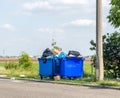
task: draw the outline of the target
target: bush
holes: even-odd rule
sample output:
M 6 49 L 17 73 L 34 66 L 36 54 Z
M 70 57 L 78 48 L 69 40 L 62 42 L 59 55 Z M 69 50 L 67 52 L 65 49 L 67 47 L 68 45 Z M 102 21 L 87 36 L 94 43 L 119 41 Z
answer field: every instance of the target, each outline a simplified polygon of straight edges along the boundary
M 91 58 L 91 62 L 92 62 L 91 64 L 94 68 L 96 65 L 96 55 L 93 55 Z
M 109 78 L 118 78 L 116 77 L 120 78 L 120 33 L 118 32 L 113 32 L 115 33 L 108 34 L 103 36 L 103 50 L 104 62 L 105 76 Z M 95 44 L 93 40 L 90 42 L 93 47 L 89 48 L 92 50 L 96 50 L 96 42 Z M 95 65 L 96 57 L 94 58 L 93 56 L 93 65 Z
M 5 64 L 5 69 L 8 69 L 6 70 L 11 69 L 17 69 L 18 68 L 18 64 L 13 62 L 9 62 Z
M 28 54 L 24 52 L 22 52 L 21 56 L 19 58 L 19 66 L 25 69 L 28 69 L 32 67 L 32 62 Z

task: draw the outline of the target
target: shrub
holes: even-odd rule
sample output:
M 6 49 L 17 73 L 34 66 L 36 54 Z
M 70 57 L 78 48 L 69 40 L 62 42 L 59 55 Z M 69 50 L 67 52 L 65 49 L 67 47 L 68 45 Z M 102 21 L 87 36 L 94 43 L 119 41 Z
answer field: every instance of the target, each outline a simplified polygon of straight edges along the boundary
M 108 34 L 103 36 L 103 50 L 104 62 L 105 76 L 111 78 L 116 78 L 118 77 L 119 79 L 120 75 L 120 33 L 118 32 L 113 32 L 115 33 Z M 93 47 L 89 48 L 92 50 L 96 50 L 96 44 L 93 40 L 90 42 Z M 95 66 L 96 57 L 94 58 L 93 56 L 93 63 Z
M 28 54 L 24 52 L 22 52 L 20 57 L 19 58 L 19 66 L 25 69 L 28 69 L 32 67 L 32 62 Z
M 5 64 L 5 69 L 17 69 L 18 68 L 18 64 L 13 62 L 9 62 Z

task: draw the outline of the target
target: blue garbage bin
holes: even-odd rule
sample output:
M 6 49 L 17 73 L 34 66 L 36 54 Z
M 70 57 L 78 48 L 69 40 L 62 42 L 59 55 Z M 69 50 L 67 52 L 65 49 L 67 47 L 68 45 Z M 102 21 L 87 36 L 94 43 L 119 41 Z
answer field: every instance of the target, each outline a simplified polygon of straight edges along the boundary
M 83 58 L 71 57 L 65 57 L 67 58 L 63 58 L 61 62 L 60 69 L 60 75 L 63 77 L 82 77 L 83 75 L 83 67 L 85 58 L 81 57 Z
M 60 68 L 59 59 L 54 57 L 55 58 L 38 58 L 39 64 L 39 74 L 42 80 L 43 76 L 48 76 L 49 77 L 57 75 L 61 74 L 60 73 Z

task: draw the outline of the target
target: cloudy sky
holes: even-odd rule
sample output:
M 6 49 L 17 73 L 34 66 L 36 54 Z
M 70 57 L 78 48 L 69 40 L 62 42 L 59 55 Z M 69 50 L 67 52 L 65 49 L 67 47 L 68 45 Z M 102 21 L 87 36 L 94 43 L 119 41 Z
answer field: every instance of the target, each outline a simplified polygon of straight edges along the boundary
M 94 52 L 89 51 L 90 45 L 90 40 L 95 38 L 96 31 L 95 26 L 95 20 L 96 6 L 95 4 L 96 0 L 0 0 L 0 13 L 1 11 L 0 18 L 0 55 L 6 55 L 11 56 L 20 55 L 21 51 L 25 51 L 26 52 L 30 55 L 32 56 L 36 55 L 40 55 L 45 48 L 51 48 L 52 38 L 56 41 L 58 46 L 62 47 L 65 52 L 67 52 L 70 50 L 75 50 L 80 51 L 80 52 L 83 56 L 92 55 Z M 110 0 L 102 0 L 103 2 L 103 34 L 110 33 L 114 31 L 114 30 L 107 21 L 108 21 L 106 18 L 109 12 L 110 7 L 109 4 Z

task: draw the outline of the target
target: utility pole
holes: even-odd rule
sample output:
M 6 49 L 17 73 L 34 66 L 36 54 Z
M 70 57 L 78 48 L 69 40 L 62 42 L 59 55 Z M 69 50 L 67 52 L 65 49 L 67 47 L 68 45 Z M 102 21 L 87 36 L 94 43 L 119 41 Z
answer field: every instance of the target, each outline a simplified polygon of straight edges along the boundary
M 104 78 L 104 72 L 103 57 L 103 48 L 102 33 L 102 0 L 96 0 L 96 79 L 99 80 L 103 80 Z
M 5 50 L 3 48 L 3 56 L 5 56 Z

